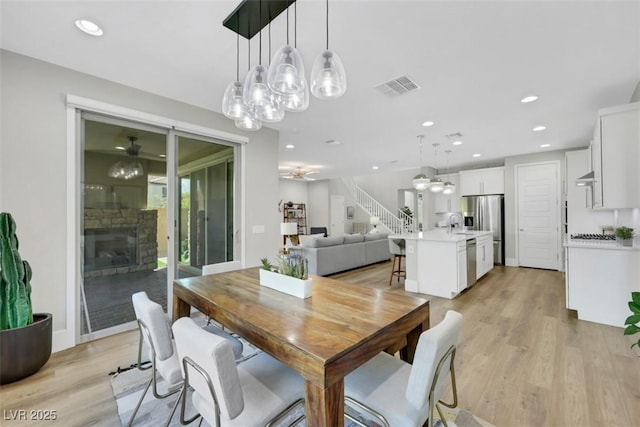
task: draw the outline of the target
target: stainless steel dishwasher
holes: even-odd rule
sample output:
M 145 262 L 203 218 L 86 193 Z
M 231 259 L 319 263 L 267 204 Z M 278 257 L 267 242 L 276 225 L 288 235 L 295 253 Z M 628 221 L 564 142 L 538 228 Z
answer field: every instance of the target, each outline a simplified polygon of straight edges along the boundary
M 469 287 L 476 282 L 476 239 L 468 239 L 466 242 L 467 271 L 467 287 Z

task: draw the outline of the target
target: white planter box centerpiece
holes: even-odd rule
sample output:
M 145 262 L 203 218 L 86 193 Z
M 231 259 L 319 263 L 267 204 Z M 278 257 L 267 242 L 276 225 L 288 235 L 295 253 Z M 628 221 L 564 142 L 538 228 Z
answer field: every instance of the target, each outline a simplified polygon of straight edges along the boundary
M 312 292 L 312 279 L 300 279 L 275 272 L 266 270 L 261 268 L 259 271 L 260 277 L 260 284 L 278 291 L 300 298 L 307 298 L 311 296 Z

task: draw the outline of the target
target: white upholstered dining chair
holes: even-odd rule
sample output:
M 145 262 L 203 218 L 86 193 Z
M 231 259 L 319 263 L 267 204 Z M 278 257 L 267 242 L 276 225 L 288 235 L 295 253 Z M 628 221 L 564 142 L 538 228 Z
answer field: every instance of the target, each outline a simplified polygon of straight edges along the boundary
M 192 403 L 198 413 L 186 420 L 186 411 L 187 393 L 183 393 L 180 420 L 183 424 L 192 422 L 200 415 L 210 425 L 216 427 L 236 427 L 269 426 L 290 412 L 303 401 L 304 389 L 304 379 L 292 370 L 265 353 L 261 353 L 254 357 L 239 364 L 235 363 L 231 347 L 228 341 L 221 338 L 204 332 L 189 318 L 180 318 L 172 326 L 175 338 L 177 351 L 182 363 L 184 378 L 184 390 L 193 389 Z M 293 424 L 305 417 L 300 416 Z
M 434 407 L 438 412 L 446 427 L 446 422 L 438 404 L 452 408 L 457 406 L 457 393 L 454 366 L 456 350 L 459 340 L 463 318 L 461 314 L 450 310 L 439 324 L 423 332 L 420 336 L 412 365 L 384 352 L 380 353 L 345 377 L 345 398 L 346 404 L 366 411 L 380 420 L 387 427 L 419 427 L 433 424 Z M 446 403 L 440 400 L 445 389 L 447 380 L 451 381 L 453 403 Z M 363 425 L 351 416 L 345 415 L 357 424 Z
M 139 342 L 137 366 L 139 370 L 151 369 L 151 376 L 127 424 L 131 426 L 142 402 L 150 387 L 153 386 L 152 391 L 155 398 L 160 399 L 170 396 L 179 391 L 183 378 L 179 360 L 172 338 L 169 319 L 159 304 L 149 299 L 146 292 L 139 292 L 131 296 L 138 324 L 140 336 Z M 208 334 L 215 335 L 228 341 L 231 347 L 235 358 L 241 359 L 243 350 L 243 345 L 241 341 L 218 328 L 211 325 L 202 330 Z M 158 374 L 167 382 L 168 386 L 166 393 L 160 393 L 157 386 L 158 380 Z M 143 366 L 143 348 L 147 349 L 150 366 Z M 173 416 L 177 405 L 177 401 L 168 420 L 167 425 Z

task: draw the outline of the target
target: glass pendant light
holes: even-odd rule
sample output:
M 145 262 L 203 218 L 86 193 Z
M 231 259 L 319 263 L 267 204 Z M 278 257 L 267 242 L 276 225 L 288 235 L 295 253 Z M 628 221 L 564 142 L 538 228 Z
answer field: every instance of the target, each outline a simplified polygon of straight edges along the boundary
M 251 69 L 247 75 L 244 82 L 244 90 L 243 94 L 244 100 L 248 107 L 253 108 L 261 108 L 270 103 L 268 87 L 266 83 L 266 79 L 267 69 L 261 65 L 257 65 Z
M 267 83 L 268 69 L 261 64 L 262 60 L 262 33 L 260 30 L 259 37 L 259 60 L 260 64 L 251 69 L 245 79 L 244 86 L 244 100 L 248 107 L 256 112 L 255 117 L 259 120 L 274 122 L 280 121 L 284 116 L 284 111 L 279 104 L 269 88 Z M 261 7 L 260 1 L 260 16 L 262 16 Z
M 272 59 L 267 79 L 269 88 L 273 91 L 281 95 L 290 95 L 298 93 L 303 90 L 305 84 L 304 67 L 301 56 L 295 48 L 287 44 L 278 49 Z
M 424 174 L 420 173 L 413 178 L 412 183 L 413 187 L 418 191 L 423 191 L 428 188 L 430 183 L 430 179 Z M 420 164 L 422 164 L 422 147 L 424 135 L 418 135 L 419 140 L 420 140 L 419 144 L 420 152 Z
M 262 107 L 257 110 L 257 116 L 259 120 L 272 123 L 281 121 L 285 115 L 285 111 L 282 105 L 281 106 L 282 101 L 277 95 L 270 91 L 269 95 L 269 102 Z
M 413 187 L 417 190 L 419 191 L 423 191 L 429 188 L 430 183 L 430 179 L 424 174 L 418 174 L 413 178 L 412 183 Z
M 451 152 L 451 150 L 446 150 L 445 152 L 447 155 L 447 181 L 444 183 L 443 188 L 443 194 L 449 195 L 455 193 L 456 187 L 450 180 L 449 175 L 449 156 Z
M 243 97 L 243 84 L 239 81 L 234 81 L 229 84 L 226 90 L 223 98 L 222 109 L 223 114 L 228 118 L 233 119 L 241 118 L 245 114 L 246 110 Z
M 227 118 L 234 119 L 240 119 L 246 114 L 246 108 L 243 97 L 243 84 L 239 78 L 239 33 L 237 36 L 237 48 L 236 81 L 230 83 L 224 93 L 222 105 L 222 112 Z
M 306 110 L 309 106 L 310 93 L 308 83 L 307 85 L 305 81 L 303 89 L 300 92 L 289 95 L 283 96 L 281 97 L 283 104 L 284 110 L 292 112 L 301 112 Z
M 444 188 L 444 184 L 441 179 L 436 177 L 432 180 L 430 184 L 429 189 L 431 192 L 436 193 L 442 192 Z M 434 148 L 434 158 L 435 168 L 437 171 L 437 148 L 439 145 L 439 143 L 435 143 L 433 144 L 432 144 Z
M 256 131 L 262 129 L 262 122 L 258 119 L 251 113 L 247 112 L 242 118 L 235 120 L 235 126 L 243 130 L 250 131 Z
M 326 0 L 326 50 L 315 59 L 312 69 L 310 89 L 312 94 L 318 98 L 323 99 L 337 99 L 345 93 L 347 86 L 346 74 L 342 62 L 335 52 L 329 50 L 329 21 L 328 0 Z
M 309 84 L 304 76 L 304 72 L 302 72 L 301 87 L 299 91 L 293 93 L 280 95 L 283 108 L 287 111 L 292 112 L 302 112 L 308 109 L 310 97 Z M 297 48 L 297 2 L 294 5 L 294 23 L 295 27 L 294 38 L 294 48 Z M 287 12 L 287 45 L 289 41 L 288 36 L 289 36 L 288 17 L 288 9 Z M 302 62 L 300 67 L 303 67 Z
M 277 50 L 271 61 L 268 76 L 268 85 L 271 90 L 280 95 L 291 95 L 296 94 L 302 91 L 306 81 L 303 61 L 301 56 L 295 47 L 289 44 L 289 9 L 287 6 L 287 37 L 286 44 Z

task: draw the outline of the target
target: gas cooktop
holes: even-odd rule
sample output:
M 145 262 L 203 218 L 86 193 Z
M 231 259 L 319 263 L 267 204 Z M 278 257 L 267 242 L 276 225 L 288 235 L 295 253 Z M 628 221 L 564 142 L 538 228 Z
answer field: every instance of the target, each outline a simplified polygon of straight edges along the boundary
M 614 234 L 607 234 L 579 233 L 577 234 L 572 234 L 569 238 L 576 240 L 602 240 L 607 241 L 612 240 L 616 240 L 616 238 Z

